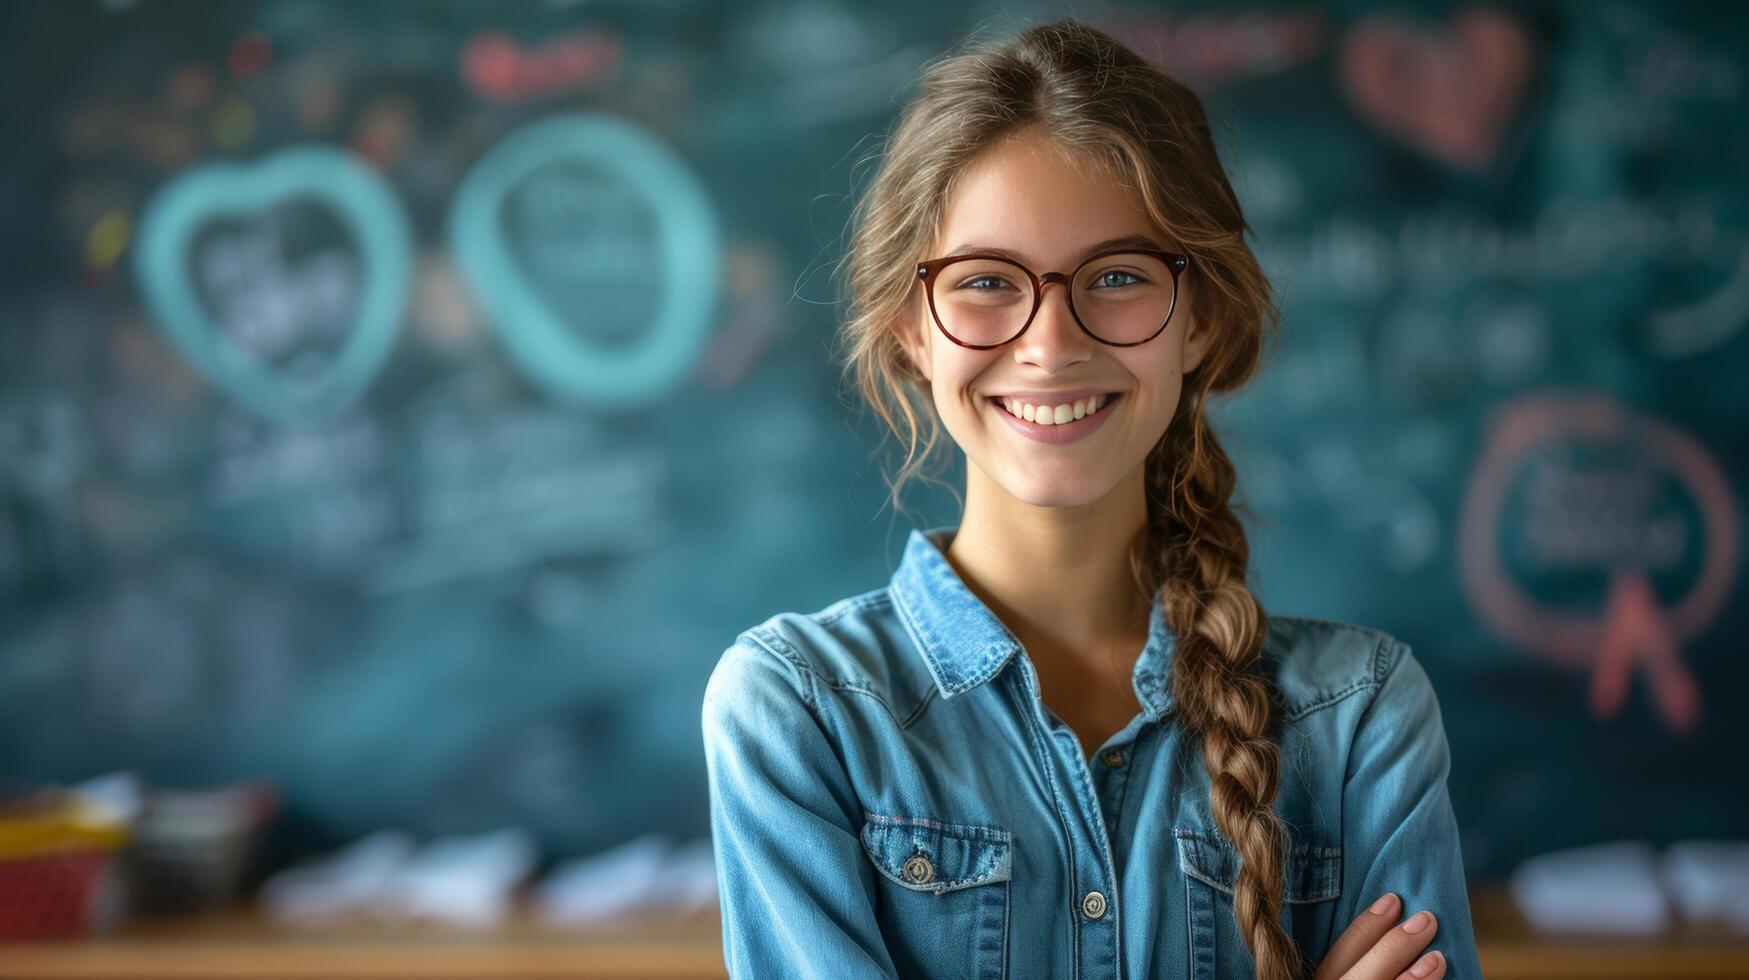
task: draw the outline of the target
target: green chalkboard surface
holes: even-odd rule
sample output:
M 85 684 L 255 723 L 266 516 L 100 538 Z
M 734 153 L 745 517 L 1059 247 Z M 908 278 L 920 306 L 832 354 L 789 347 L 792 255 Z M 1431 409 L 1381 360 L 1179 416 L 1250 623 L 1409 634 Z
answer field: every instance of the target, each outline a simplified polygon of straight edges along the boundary
M 554 855 L 594 851 L 646 830 L 702 835 L 708 828 L 697 710 L 708 670 L 735 633 L 781 609 L 811 610 L 885 582 L 909 527 L 955 521 L 951 494 L 920 487 L 907 514 L 884 507 L 879 431 L 852 401 L 829 356 L 841 298 L 833 273 L 851 203 L 921 66 L 972 29 L 994 34 L 1071 12 L 1098 23 L 1197 88 L 1222 126 L 1223 149 L 1284 311 L 1282 339 L 1251 388 L 1218 407 L 1254 549 L 1253 583 L 1268 610 L 1381 626 L 1411 643 L 1435 681 L 1453 751 L 1451 786 L 1472 874 L 1500 874 L 1531 853 L 1604 839 L 1740 835 L 1748 795 L 1731 747 L 1748 742 L 1741 486 L 1749 476 L 1749 195 L 1744 127 L 1749 16 L 1734 6 L 1633 3 L 1236 5 L 847 3 L 842 0 L 170 4 L 113 0 L 9 5 L 0 14 L 0 783 L 68 782 L 127 766 L 171 786 L 270 777 L 286 800 L 279 842 L 287 852 L 334 845 L 387 825 L 432 835 L 523 825 Z

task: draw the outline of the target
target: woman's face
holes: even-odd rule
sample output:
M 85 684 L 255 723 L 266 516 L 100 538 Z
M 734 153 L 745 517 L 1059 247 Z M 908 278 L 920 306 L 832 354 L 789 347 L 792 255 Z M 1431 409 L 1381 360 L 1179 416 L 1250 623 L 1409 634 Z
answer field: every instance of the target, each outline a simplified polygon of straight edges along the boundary
M 1182 374 L 1199 364 L 1207 345 L 1206 331 L 1197 331 L 1190 310 L 1191 273 L 1180 273 L 1176 304 L 1165 331 L 1135 347 L 1111 347 L 1092 338 L 1074 322 L 1063 286 L 1046 286 L 1035 319 L 1018 339 L 991 350 L 966 349 L 944 336 L 932 318 L 919 281 L 914 319 L 899 332 L 906 350 L 931 385 L 934 403 L 948 431 L 978 471 L 1018 501 L 1038 506 L 1073 507 L 1098 503 L 1139 469 L 1173 417 L 1181 394 Z M 1097 243 L 1132 235 L 1147 236 L 1165 250 L 1174 250 L 1129 191 L 1101 171 L 1064 155 L 1054 144 L 1035 135 L 1007 139 L 985 150 L 960 177 L 928 259 L 971 245 L 1012 249 L 1035 274 L 1073 271 Z M 1061 427 L 1013 418 L 1007 406 L 1072 404 L 1089 393 L 1109 393 L 1097 413 Z M 937 283 L 938 300 L 951 283 Z

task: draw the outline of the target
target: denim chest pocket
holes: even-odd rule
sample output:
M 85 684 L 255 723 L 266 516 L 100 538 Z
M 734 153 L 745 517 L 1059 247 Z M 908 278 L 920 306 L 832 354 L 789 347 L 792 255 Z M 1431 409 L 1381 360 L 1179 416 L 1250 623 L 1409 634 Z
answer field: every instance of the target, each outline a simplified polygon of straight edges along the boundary
M 1253 962 L 1242 940 L 1233 911 L 1233 892 L 1241 861 L 1234 846 L 1217 835 L 1179 827 L 1175 831 L 1180 869 L 1185 881 L 1190 944 L 1187 975 L 1194 980 L 1219 980 L 1252 976 Z M 1314 966 L 1325 956 L 1342 887 L 1342 848 L 1338 845 L 1322 845 L 1308 841 L 1290 841 L 1284 867 L 1283 918 L 1288 935 Z
M 860 839 L 877 873 L 877 916 L 890 954 L 901 976 L 1002 980 L 1007 974 L 1006 954 L 1012 855 L 1012 835 L 997 827 L 948 823 L 924 817 L 866 813 Z

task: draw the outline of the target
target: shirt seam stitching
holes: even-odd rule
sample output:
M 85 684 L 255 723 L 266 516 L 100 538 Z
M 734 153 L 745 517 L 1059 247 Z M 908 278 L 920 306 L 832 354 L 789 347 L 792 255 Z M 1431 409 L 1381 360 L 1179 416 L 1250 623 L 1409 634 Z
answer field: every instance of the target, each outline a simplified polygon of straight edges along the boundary
M 1376 693 L 1390 673 L 1391 665 L 1387 665 L 1388 656 L 1399 642 L 1391 635 L 1380 630 L 1327 620 L 1312 620 L 1346 627 L 1375 635 L 1375 647 L 1369 658 L 1369 669 L 1367 675 L 1333 692 L 1318 695 L 1314 700 L 1291 706 L 1284 710 L 1284 721 L 1297 721 L 1317 711 L 1331 706 L 1359 692 L 1369 690 Z M 1304 620 L 1309 617 L 1296 617 Z
M 1322 696 L 1316 700 L 1296 706 L 1284 712 L 1284 721 L 1298 721 L 1311 714 L 1345 700 L 1357 692 L 1378 687 L 1378 683 L 1369 677 L 1353 682 L 1349 686 Z
M 763 626 L 748 631 L 747 636 L 763 648 L 808 675 L 809 691 L 798 691 L 810 709 L 818 716 L 821 710 L 818 696 L 813 693 L 814 686 L 819 685 L 831 690 L 861 694 L 874 700 L 884 708 L 889 718 L 902 730 L 907 728 L 919 718 L 932 701 L 935 692 L 932 686 L 914 708 L 902 718 L 898 709 L 871 686 L 851 681 L 841 681 L 826 676 L 794 652 L 788 641 Z
M 792 684 L 810 711 L 818 715 L 818 704 L 813 692 L 813 684 L 818 675 L 815 669 L 798 656 L 793 656 L 786 643 L 768 634 L 764 627 L 758 627 L 744 634 L 761 648 L 794 667 L 808 681 L 806 691 L 800 685 Z
M 1077 863 L 1075 852 L 1075 841 L 1068 816 L 1053 778 L 1054 768 L 1051 764 L 1049 750 L 1043 739 L 1046 733 L 1041 731 L 1042 723 L 1032 705 L 1028 704 L 1023 710 L 1028 734 L 1038 761 L 1045 768 L 1044 779 L 1067 844 L 1066 854 L 1069 864 L 1068 875 L 1071 882 L 1075 882 Z M 1079 910 L 1072 900 L 1068 911 L 1072 949 L 1072 959 L 1075 977 L 1080 975 L 1081 932 L 1078 919 Z

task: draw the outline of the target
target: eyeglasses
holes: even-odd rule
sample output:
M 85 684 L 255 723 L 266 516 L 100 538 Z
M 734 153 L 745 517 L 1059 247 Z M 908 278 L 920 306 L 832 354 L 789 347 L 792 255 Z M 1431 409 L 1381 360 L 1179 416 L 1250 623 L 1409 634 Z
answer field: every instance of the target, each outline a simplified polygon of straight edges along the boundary
M 1065 285 L 1070 312 L 1084 333 L 1103 343 L 1118 347 L 1136 346 L 1152 339 L 1164 330 L 1175 308 L 1179 275 L 1190 263 L 1185 253 L 1127 247 L 1098 253 L 1084 260 L 1072 273 L 1048 272 L 1040 276 L 1014 260 L 993 253 L 976 253 L 938 258 L 917 263 L 916 274 L 923 284 L 933 318 L 945 336 L 959 346 L 979 350 L 998 347 L 1017 339 L 1030 325 L 1042 303 L 1043 288 L 1052 282 Z

